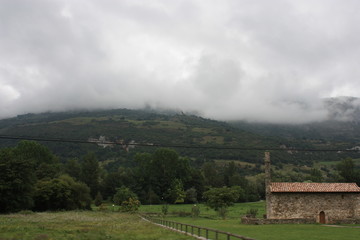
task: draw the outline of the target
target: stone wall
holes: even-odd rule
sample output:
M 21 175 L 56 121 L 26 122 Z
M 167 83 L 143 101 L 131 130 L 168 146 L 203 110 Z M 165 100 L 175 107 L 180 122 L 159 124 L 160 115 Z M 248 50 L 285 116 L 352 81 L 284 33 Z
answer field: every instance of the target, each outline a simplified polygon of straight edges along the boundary
M 270 202 L 269 206 L 272 208 L 267 212 L 272 214 L 268 215 L 268 219 L 315 219 L 316 222 L 320 222 L 320 212 L 325 213 L 325 223 L 335 223 L 341 220 L 360 218 L 360 193 L 271 193 Z
M 265 224 L 311 224 L 316 223 L 315 219 L 264 219 L 252 218 L 242 217 L 241 219 L 241 223 L 244 224 L 262 225 Z
M 264 219 L 254 218 L 242 217 L 241 219 L 241 223 L 244 224 L 260 225 L 267 224 L 312 224 L 316 223 L 316 219 Z M 332 223 L 335 224 L 360 224 L 360 219 L 344 219 L 342 220 L 338 220 Z

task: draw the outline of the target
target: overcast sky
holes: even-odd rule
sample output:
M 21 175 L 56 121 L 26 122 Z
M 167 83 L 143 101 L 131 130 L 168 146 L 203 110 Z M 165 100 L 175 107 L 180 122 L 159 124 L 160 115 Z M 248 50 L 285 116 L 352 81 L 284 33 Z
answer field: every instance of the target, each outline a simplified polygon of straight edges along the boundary
M 141 108 L 148 106 L 155 108 L 195 111 L 205 117 L 223 120 L 244 119 L 271 122 L 303 122 L 321 120 L 327 115 L 322 109 L 320 100 L 325 97 L 346 96 L 360 97 L 360 1 L 354 0 L 155 0 L 0 0 L 0 118 L 31 112 L 58 111 L 79 109 L 108 108 Z

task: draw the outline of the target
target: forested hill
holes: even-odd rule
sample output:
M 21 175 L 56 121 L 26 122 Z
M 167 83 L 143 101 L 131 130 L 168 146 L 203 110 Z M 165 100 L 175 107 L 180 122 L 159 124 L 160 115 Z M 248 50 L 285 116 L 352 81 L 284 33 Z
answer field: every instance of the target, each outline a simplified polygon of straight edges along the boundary
M 198 146 L 257 148 L 276 148 L 283 144 L 280 139 L 265 137 L 235 128 L 226 123 L 189 115 L 173 113 L 166 113 L 162 114 L 150 111 L 140 110 L 116 109 L 118 110 L 91 111 L 33 114 L 28 114 L 9 119 L 0 120 L 0 135 L 19 136 L 28 136 L 32 137 L 89 140 L 103 140 L 121 142 L 125 144 L 130 143 L 175 145 Z M 156 149 L 149 147 L 142 147 L 128 148 L 129 152 L 124 151 L 118 146 L 99 146 L 92 144 L 50 143 L 45 143 L 55 154 L 64 158 L 79 157 L 90 151 L 96 152 L 100 160 L 105 160 L 119 156 L 127 157 L 137 152 L 150 152 Z M 262 152 L 218 150 L 210 149 L 199 149 L 177 148 L 178 153 L 206 161 L 206 159 L 213 159 L 240 160 L 250 162 L 257 162 L 262 160 Z M 0 140 L 1 146 L 12 146 L 16 144 L 13 140 Z
M 157 149 L 149 146 L 155 145 L 176 146 L 180 145 L 196 147 L 214 147 L 212 148 L 178 148 L 174 149 L 181 155 L 191 157 L 198 166 L 209 160 L 227 161 L 232 160 L 246 162 L 254 164 L 262 164 L 263 151 L 218 150 L 219 147 L 261 148 L 267 149 L 282 148 L 289 151 L 274 152 L 273 164 L 289 163 L 297 165 L 312 165 L 313 162 L 338 160 L 350 155 L 345 153 L 338 154 L 297 152 L 291 151 L 291 148 L 314 148 L 319 149 L 335 147 L 344 149 L 354 146 L 355 142 L 336 142 L 320 138 L 310 137 L 303 137 L 305 132 L 300 128 L 291 132 L 291 138 L 275 127 L 264 126 L 244 123 L 232 125 L 227 123 L 203 118 L 197 116 L 171 112 L 162 113 L 146 110 L 115 109 L 117 110 L 85 111 L 52 113 L 32 114 L 21 115 L 14 118 L 0 120 L 0 135 L 21 136 L 40 138 L 73 139 L 96 142 L 97 141 L 110 141 L 124 144 L 123 145 L 83 144 L 75 143 L 41 142 L 47 146 L 58 156 L 64 160 L 71 158 L 80 158 L 89 152 L 94 152 L 100 161 L 106 161 L 110 159 L 118 159 L 117 165 L 131 165 L 134 155 L 139 152 L 153 152 Z M 13 140 L 0 139 L 0 147 L 15 146 L 17 142 Z M 151 145 L 146 147 L 130 147 L 129 143 Z M 317 131 L 310 131 L 313 137 Z M 281 130 L 287 127 L 282 126 Z M 298 137 L 295 133 L 299 133 Z
M 0 137 L 0 158 L 2 170 L 3 191 L 0 195 L 0 206 L 9 206 L 9 201 L 17 205 L 7 209 L 0 208 L 0 212 L 20 210 L 28 207 L 19 200 L 27 199 L 29 208 L 33 207 L 37 210 L 82 208 L 89 205 L 88 198 L 71 206 L 52 206 L 63 201 L 57 200 L 50 200 L 45 204 L 42 199 L 52 199 L 43 196 L 54 191 L 48 189 L 57 189 L 59 181 L 65 186 L 70 185 L 77 189 L 81 187 L 93 200 L 99 191 L 104 198 L 115 199 L 117 191 L 129 189 L 134 192 L 142 203 L 161 203 L 162 199 L 169 203 L 174 203 L 177 198 L 189 203 L 202 200 L 203 192 L 213 187 L 240 187 L 244 193 L 240 201 L 256 201 L 264 197 L 263 160 L 265 149 L 280 149 L 271 151 L 272 177 L 274 181 L 300 182 L 305 181 L 360 181 L 358 177 L 359 167 L 358 152 L 335 152 L 297 151 L 292 148 L 323 149 L 337 147 L 345 148 L 349 143 L 344 142 L 333 145 L 319 140 L 267 136 L 234 127 L 230 124 L 181 113 L 160 113 L 139 110 L 117 109 L 118 110 L 30 114 L 20 116 L 10 119 L 0 120 L 0 136 L 22 136 L 32 138 L 68 140 L 80 140 L 84 143 L 59 141 L 23 142 Z M 347 179 L 336 168 L 341 162 L 344 170 L 354 169 L 355 177 Z M 14 193 L 12 183 L 29 186 L 28 191 Z M 16 180 L 25 171 L 29 179 Z M 23 197 L 33 194 L 32 188 L 36 190 L 34 199 Z M 340 161 L 348 157 L 353 157 L 355 161 L 350 160 Z M 9 193 L 13 193 L 11 200 L 7 197 Z M 52 207 L 43 209 L 46 204 Z M 161 145 L 168 148 L 161 148 L 156 145 Z M 76 181 L 84 182 L 85 186 Z M 35 200 L 35 206 L 30 205 Z

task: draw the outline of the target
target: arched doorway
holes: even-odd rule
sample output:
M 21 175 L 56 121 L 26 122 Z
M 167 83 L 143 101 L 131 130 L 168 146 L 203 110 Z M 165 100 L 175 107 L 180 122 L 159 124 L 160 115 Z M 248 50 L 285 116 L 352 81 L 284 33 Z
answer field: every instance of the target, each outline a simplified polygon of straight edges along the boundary
M 323 211 L 322 210 L 319 214 L 319 221 L 321 224 L 325 224 L 326 223 L 325 216 L 325 212 Z

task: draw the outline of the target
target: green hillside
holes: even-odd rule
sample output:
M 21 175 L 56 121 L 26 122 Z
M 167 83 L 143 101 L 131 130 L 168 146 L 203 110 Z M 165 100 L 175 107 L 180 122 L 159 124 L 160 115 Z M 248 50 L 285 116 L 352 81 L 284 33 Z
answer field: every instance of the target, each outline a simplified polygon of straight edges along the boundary
M 108 141 L 127 144 L 132 143 L 150 145 L 209 147 L 207 148 L 175 148 L 180 155 L 190 157 L 195 165 L 200 166 L 207 161 L 214 160 L 219 163 L 235 160 L 235 161 L 252 163 L 257 172 L 261 172 L 260 167 L 262 163 L 263 151 L 248 151 L 232 149 L 217 149 L 221 148 L 253 148 L 268 149 L 281 148 L 285 151 L 272 151 L 272 164 L 281 166 L 287 164 L 301 166 L 305 165 L 312 166 L 314 162 L 337 161 L 348 156 L 357 158 L 356 153 L 301 152 L 291 151 L 292 148 L 309 149 L 323 149 L 336 148 L 347 149 L 356 143 L 341 139 L 335 142 L 332 138 L 325 138 L 323 134 L 316 134 L 322 129 L 315 126 L 313 128 L 307 127 L 265 125 L 245 123 L 226 123 L 191 115 L 180 114 L 171 112 L 165 113 L 158 113 L 153 111 L 120 109 L 115 110 L 84 111 L 34 114 L 28 114 L 9 119 L 0 120 L 0 135 L 36 137 L 43 138 L 76 139 L 85 141 L 102 138 Z M 105 147 L 92 144 L 42 142 L 47 146 L 58 156 L 62 159 L 79 158 L 89 152 L 95 152 L 99 160 L 111 163 L 113 159 L 117 159 L 117 165 L 131 165 L 133 157 L 137 152 L 153 152 L 156 148 L 151 146 L 145 147 L 137 146 L 133 148 L 128 148 L 128 152 L 118 145 Z M 16 145 L 16 141 L 0 139 L 0 147 Z
M 226 147 L 242 147 L 277 148 L 280 144 L 277 139 L 262 136 L 237 129 L 225 123 L 199 117 L 180 114 L 160 114 L 152 112 L 120 109 L 106 111 L 29 114 L 0 121 L 0 135 L 25 136 L 48 138 L 73 139 L 86 140 L 91 138 L 96 139 L 103 135 L 108 141 L 115 141 L 127 143 L 131 142 L 149 144 Z M 88 144 L 46 143 L 56 154 L 65 158 L 76 157 L 89 151 L 96 151 L 101 159 L 105 160 L 117 154 L 123 155 L 125 151 L 119 151 L 120 146 L 105 148 Z M 194 149 L 178 148 L 178 152 L 195 157 L 200 156 L 204 159 L 218 159 L 241 160 L 251 162 L 261 160 L 262 153 L 231 151 L 223 151 L 208 149 Z M 152 148 L 137 147 L 130 150 L 130 154 L 139 151 L 152 151 Z M 15 144 L 9 140 L 1 140 L 2 146 Z
M 45 210 L 85 208 L 89 206 L 89 198 L 93 199 L 100 193 L 104 199 L 114 200 L 117 192 L 134 192 L 142 204 L 183 202 L 190 203 L 202 201 L 204 192 L 212 188 L 235 187 L 239 194 L 238 202 L 255 201 L 264 198 L 264 172 L 263 161 L 264 151 L 270 149 L 272 166 L 272 180 L 277 181 L 297 182 L 310 181 L 358 181 L 359 166 L 357 152 L 303 151 L 299 149 L 327 149 L 341 145 L 322 144 L 304 139 L 266 136 L 237 128 L 226 123 L 190 115 L 171 113 L 157 113 L 149 111 L 119 109 L 103 111 L 30 114 L 0 121 L 0 158 L 3 175 L 1 181 L 5 182 L 0 206 L 6 206 L 0 212 L 9 212 L 23 209 L 22 199 L 29 208 L 41 211 Z M 60 195 L 65 199 L 73 199 L 62 206 L 56 191 L 74 193 L 73 195 Z M 85 193 L 82 202 L 75 201 L 73 197 Z M 19 139 L 38 139 L 42 144 L 32 141 L 24 141 L 19 143 Z M 27 186 L 22 192 L 12 191 L 23 185 Z M 355 160 L 341 161 L 353 155 Z M 18 137 L 18 140 L 10 139 L 9 136 Z M 340 171 L 336 166 L 341 162 Z M 53 198 L 58 200 L 43 202 Z M 350 168 L 351 175 L 346 175 Z M 8 202 L 15 203 L 8 207 Z M 10 201 L 8 195 L 12 197 Z

